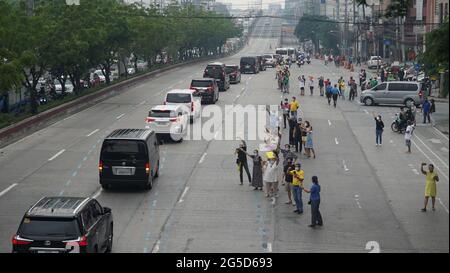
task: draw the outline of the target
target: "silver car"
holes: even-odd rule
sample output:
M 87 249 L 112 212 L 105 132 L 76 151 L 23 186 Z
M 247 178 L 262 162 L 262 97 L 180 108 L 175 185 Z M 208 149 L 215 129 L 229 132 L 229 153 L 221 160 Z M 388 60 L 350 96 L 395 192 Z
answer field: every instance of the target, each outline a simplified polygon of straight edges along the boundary
M 371 106 L 377 104 L 403 104 L 409 107 L 412 103 L 417 106 L 420 105 L 421 88 L 421 84 L 417 82 L 401 81 L 391 81 L 382 83 L 370 89 L 364 90 L 361 94 L 360 98 L 360 102 L 365 104 L 367 106 Z

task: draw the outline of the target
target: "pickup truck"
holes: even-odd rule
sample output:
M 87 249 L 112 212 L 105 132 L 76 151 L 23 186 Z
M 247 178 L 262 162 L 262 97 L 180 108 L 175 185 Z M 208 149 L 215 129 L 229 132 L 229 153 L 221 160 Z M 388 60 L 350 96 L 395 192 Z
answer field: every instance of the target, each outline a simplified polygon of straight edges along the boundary
M 383 64 L 382 58 L 379 56 L 371 56 L 369 61 L 367 63 L 368 68 L 371 69 L 376 69 L 377 67 L 381 67 Z

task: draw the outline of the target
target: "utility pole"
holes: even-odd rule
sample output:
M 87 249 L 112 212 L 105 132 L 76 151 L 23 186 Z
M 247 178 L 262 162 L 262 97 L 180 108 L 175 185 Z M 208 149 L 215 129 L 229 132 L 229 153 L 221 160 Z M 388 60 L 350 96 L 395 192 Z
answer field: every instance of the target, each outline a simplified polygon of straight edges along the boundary
M 35 1 L 33 0 L 27 0 L 27 14 L 28 16 L 32 16 L 34 12 Z
M 348 0 L 345 0 L 345 14 L 344 18 L 345 22 L 344 35 L 344 56 L 347 55 L 348 49 L 348 33 L 349 29 L 348 16 Z

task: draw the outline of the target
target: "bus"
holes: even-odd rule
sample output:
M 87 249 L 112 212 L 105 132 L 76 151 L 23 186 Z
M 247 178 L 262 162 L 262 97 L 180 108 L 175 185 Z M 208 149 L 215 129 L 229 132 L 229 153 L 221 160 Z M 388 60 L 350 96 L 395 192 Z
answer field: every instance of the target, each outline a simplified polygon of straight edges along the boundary
M 288 49 L 286 48 L 276 48 L 275 54 L 281 55 L 283 59 L 287 59 L 289 55 L 288 53 Z

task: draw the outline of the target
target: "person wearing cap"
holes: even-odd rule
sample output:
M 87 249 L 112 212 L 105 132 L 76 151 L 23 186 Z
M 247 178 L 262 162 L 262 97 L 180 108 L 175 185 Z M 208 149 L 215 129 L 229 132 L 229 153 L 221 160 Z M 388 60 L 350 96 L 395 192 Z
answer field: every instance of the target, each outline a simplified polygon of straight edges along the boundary
M 303 208 L 302 195 L 303 188 L 304 172 L 301 168 L 301 164 L 297 163 L 296 165 L 295 163 L 295 170 L 293 170 L 289 171 L 292 176 L 293 176 L 292 187 L 293 194 L 294 196 L 294 200 L 296 204 L 296 210 L 293 212 L 300 214 L 304 213 L 303 212 Z
M 295 118 L 296 120 L 297 118 L 297 112 L 299 108 L 299 104 L 297 100 L 296 101 L 296 97 L 292 97 L 292 102 L 290 104 L 290 110 L 291 116 Z

